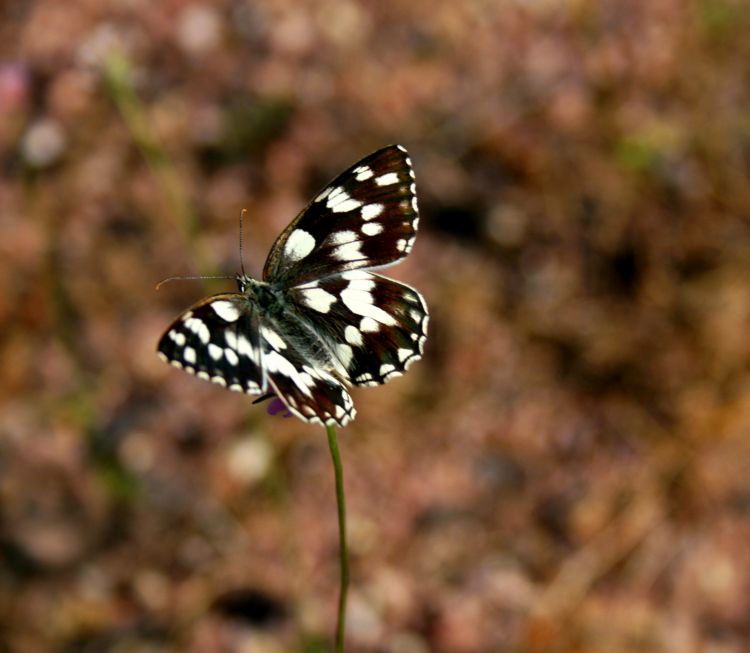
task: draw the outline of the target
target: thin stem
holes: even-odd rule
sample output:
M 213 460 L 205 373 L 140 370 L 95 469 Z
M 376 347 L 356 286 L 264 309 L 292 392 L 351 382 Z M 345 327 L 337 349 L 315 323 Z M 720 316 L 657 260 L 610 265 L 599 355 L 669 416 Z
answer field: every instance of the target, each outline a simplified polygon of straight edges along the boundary
M 121 115 L 135 143 L 158 182 L 165 195 L 174 216 L 193 252 L 200 268 L 206 269 L 205 256 L 197 241 L 198 220 L 191 206 L 189 197 L 177 170 L 160 141 L 157 133 L 147 112 L 136 93 L 131 63 L 123 54 L 113 53 L 106 59 L 104 68 L 106 87 Z
M 346 536 L 346 517 L 345 494 L 343 479 L 343 470 L 336 435 L 335 428 L 331 425 L 326 426 L 329 446 L 334 468 L 338 513 L 340 566 L 340 589 L 338 607 L 338 615 L 336 635 L 336 653 L 344 653 L 344 640 L 347 596 L 349 579 L 348 552 Z

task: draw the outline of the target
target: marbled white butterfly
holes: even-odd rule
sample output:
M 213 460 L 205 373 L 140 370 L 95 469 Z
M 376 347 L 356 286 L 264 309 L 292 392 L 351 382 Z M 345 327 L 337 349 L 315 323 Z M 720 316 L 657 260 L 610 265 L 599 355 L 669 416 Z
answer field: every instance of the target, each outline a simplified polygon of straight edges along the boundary
M 159 357 L 180 369 L 235 391 L 256 395 L 277 394 L 293 414 L 311 423 L 346 425 L 356 414 L 347 385 L 379 385 L 402 373 L 422 355 L 429 315 L 424 299 L 415 289 L 370 271 L 401 261 L 412 249 L 419 221 L 414 176 L 406 149 L 396 144 L 374 152 L 340 175 L 317 195 L 277 238 L 266 261 L 262 281 L 240 273 L 236 277 L 240 292 L 216 294 L 199 301 L 172 323 L 158 343 Z

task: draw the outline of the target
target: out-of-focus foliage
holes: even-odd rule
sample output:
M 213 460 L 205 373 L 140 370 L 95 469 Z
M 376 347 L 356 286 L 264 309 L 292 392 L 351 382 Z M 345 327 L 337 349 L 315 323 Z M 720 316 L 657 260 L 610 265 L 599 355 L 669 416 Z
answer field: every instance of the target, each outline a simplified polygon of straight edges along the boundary
M 239 268 L 236 225 L 241 208 L 250 209 L 244 257 L 257 275 L 272 240 L 322 183 L 364 154 L 391 141 L 406 144 L 414 160 L 423 215 L 415 250 L 392 275 L 423 290 L 433 314 L 425 359 L 385 388 L 356 390 L 357 420 L 340 435 L 347 476 L 353 570 L 348 651 L 403 653 L 746 651 L 750 630 L 750 8 L 741 0 L 414 2 L 189 0 L 5 0 L 0 23 L 0 652 L 325 652 L 334 621 L 338 571 L 333 480 L 321 429 L 271 417 L 248 400 L 177 372 L 155 358 L 155 342 L 177 312 L 222 282 L 153 285 L 166 275 L 233 273 Z

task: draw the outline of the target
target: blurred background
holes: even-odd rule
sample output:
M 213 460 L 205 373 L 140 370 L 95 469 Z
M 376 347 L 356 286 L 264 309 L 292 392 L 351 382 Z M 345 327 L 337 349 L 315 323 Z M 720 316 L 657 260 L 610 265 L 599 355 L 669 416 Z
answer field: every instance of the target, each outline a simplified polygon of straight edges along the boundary
M 207 293 L 233 289 L 233 282 L 179 282 L 154 291 L 155 282 L 170 275 L 235 273 L 239 268 L 237 223 L 241 208 L 249 209 L 244 253 L 248 271 L 258 276 L 273 239 L 325 182 L 374 149 L 395 141 L 408 147 L 415 166 L 422 217 L 414 253 L 389 275 L 420 288 L 433 314 L 425 355 L 406 375 L 380 388 L 354 390 L 358 419 L 339 433 L 348 493 L 352 566 L 348 651 L 365 653 L 740 652 L 750 647 L 750 10 L 743 0 L 381 2 L 262 0 L 3 0 L 0 32 L 0 653 L 316 652 L 330 651 L 338 589 L 337 528 L 332 470 L 322 428 L 267 415 L 264 407 L 172 369 L 154 355 L 158 338 L 176 314 Z

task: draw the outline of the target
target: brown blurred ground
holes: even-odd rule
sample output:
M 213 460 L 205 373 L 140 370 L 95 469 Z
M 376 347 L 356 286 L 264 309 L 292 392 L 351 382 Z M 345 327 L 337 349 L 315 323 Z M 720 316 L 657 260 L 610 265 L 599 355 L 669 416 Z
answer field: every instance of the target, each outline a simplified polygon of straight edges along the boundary
M 346 467 L 353 567 L 348 650 L 377 653 L 742 652 L 750 647 L 750 11 L 742 0 L 465 2 L 204 1 L 6 0 L 0 10 L 0 364 L 0 652 L 325 652 L 334 626 L 338 576 L 334 492 L 325 439 L 319 428 L 268 416 L 247 399 L 178 373 L 155 358 L 155 342 L 176 313 L 204 294 L 232 284 L 172 284 L 154 293 L 154 282 L 173 274 L 236 272 L 238 211 L 248 207 L 247 266 L 257 275 L 271 241 L 322 183 L 364 154 L 391 141 L 406 144 L 415 163 L 423 215 L 416 249 L 391 275 L 422 290 L 433 314 L 425 359 L 388 386 L 354 392 L 359 417 L 340 437 Z

